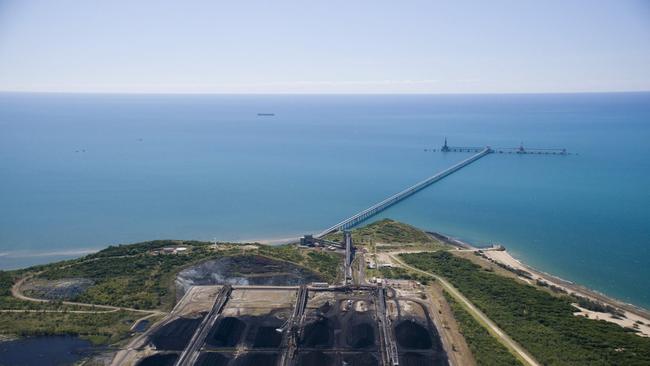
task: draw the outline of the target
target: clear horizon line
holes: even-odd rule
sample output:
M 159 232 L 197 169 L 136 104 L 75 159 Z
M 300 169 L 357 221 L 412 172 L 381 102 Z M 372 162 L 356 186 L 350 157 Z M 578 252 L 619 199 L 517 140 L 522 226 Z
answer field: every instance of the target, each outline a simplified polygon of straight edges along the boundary
M 622 90 L 600 91 L 541 91 L 519 92 L 190 92 L 168 91 L 56 91 L 54 90 L 50 91 L 4 90 L 0 90 L 0 94 L 57 94 L 80 95 L 205 95 L 240 96 L 285 95 L 297 96 L 302 95 L 306 96 L 333 95 L 361 96 L 366 95 L 388 96 L 393 95 L 432 96 L 436 95 L 440 96 L 445 95 L 553 95 L 586 94 L 637 94 L 650 93 L 650 89 L 645 90 Z

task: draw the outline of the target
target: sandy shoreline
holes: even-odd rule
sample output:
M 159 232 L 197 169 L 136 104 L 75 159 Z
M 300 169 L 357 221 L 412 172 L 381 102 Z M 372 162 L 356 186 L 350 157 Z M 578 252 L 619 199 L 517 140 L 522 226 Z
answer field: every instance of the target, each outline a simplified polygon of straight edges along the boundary
M 479 248 L 465 242 L 438 233 L 428 232 L 429 234 L 446 243 L 456 247 L 461 251 L 481 251 L 483 257 L 507 267 L 526 272 L 530 274 L 530 279 L 520 275 L 521 280 L 531 283 L 541 281 L 551 286 L 557 287 L 569 294 L 588 298 L 621 310 L 625 316 L 621 320 L 609 313 L 592 311 L 576 306 L 575 315 L 586 316 L 592 319 L 603 320 L 618 324 L 625 327 L 639 329 L 639 335 L 650 337 L 650 311 L 636 305 L 621 301 L 586 287 L 536 269 L 522 262 L 514 257 L 504 248 Z
M 635 305 L 623 302 L 582 286 L 541 271 L 539 271 L 523 263 L 515 258 L 506 250 L 482 250 L 484 256 L 494 261 L 516 269 L 522 270 L 530 273 L 533 281 L 542 281 L 550 285 L 558 287 L 570 294 L 589 298 L 622 310 L 625 317 L 621 319 L 606 312 L 598 312 L 589 310 L 582 308 L 575 304 L 576 310 L 575 314 L 598 320 L 604 320 L 630 328 L 636 327 L 642 335 L 650 337 L 650 312 Z

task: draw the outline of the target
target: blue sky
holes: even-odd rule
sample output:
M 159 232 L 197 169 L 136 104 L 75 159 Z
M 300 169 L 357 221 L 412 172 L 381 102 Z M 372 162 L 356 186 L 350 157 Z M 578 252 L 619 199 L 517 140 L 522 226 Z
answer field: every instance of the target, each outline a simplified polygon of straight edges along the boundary
M 261 1 L 62 0 L 0 0 L 0 90 L 7 91 L 227 93 L 494 93 L 631 91 L 650 90 L 650 0 L 585 0 L 397 1 L 393 0 Z

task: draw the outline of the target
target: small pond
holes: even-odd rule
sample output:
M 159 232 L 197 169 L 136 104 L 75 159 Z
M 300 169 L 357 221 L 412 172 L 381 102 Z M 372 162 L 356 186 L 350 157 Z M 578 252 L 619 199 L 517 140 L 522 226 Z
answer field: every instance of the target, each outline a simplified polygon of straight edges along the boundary
M 0 342 L 0 365 L 40 366 L 45 365 L 59 366 L 68 365 L 72 365 L 81 360 L 93 354 L 96 350 L 89 341 L 71 336 L 39 336 L 8 341 L 4 342 Z

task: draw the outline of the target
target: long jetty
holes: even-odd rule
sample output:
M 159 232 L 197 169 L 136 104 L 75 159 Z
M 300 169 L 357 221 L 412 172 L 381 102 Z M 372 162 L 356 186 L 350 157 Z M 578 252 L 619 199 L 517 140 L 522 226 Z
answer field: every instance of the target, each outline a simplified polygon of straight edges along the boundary
M 423 189 L 463 168 L 477 160 L 493 152 L 489 147 L 485 147 L 474 155 L 424 180 L 413 185 L 354 215 L 326 229 L 314 237 L 321 238 L 330 233 L 350 228 L 414 194 Z

